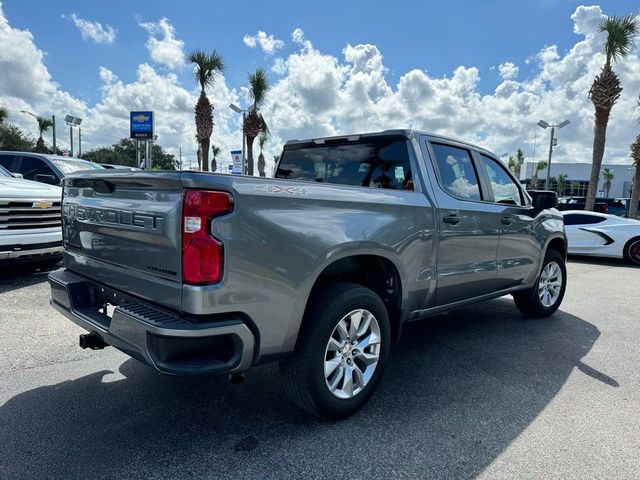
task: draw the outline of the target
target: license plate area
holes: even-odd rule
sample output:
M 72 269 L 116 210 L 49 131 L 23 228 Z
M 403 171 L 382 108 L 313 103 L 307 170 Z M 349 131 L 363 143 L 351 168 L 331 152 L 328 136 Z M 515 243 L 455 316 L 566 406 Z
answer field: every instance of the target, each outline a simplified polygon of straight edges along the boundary
M 114 312 L 117 306 L 126 302 L 124 296 L 110 289 L 99 286 L 88 284 L 89 304 L 77 309 L 78 312 L 90 318 L 93 322 L 98 324 L 105 329 L 109 329 Z

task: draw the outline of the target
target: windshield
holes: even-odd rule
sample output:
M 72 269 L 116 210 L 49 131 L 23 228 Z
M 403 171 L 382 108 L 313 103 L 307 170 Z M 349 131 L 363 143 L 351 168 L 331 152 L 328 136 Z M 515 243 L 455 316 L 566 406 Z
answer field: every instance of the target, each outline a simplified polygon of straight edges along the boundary
M 4 167 L 0 166 L 0 176 L 8 177 L 12 177 L 12 176 Z
M 55 158 L 50 161 L 57 167 L 65 174 L 71 173 L 77 171 L 83 170 L 98 169 L 104 168 L 95 163 L 87 161 L 81 160 L 65 159 L 59 158 Z

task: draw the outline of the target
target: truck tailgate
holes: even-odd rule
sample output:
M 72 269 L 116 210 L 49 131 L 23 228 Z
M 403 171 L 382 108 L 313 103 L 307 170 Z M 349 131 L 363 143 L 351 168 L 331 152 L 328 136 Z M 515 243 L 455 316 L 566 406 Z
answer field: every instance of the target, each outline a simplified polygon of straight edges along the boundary
M 65 266 L 72 271 L 133 295 L 152 300 L 167 307 L 179 310 L 181 306 L 181 226 L 182 186 L 179 172 L 129 173 L 116 172 L 110 173 L 99 172 L 65 179 L 63 202 L 63 242 L 65 249 Z

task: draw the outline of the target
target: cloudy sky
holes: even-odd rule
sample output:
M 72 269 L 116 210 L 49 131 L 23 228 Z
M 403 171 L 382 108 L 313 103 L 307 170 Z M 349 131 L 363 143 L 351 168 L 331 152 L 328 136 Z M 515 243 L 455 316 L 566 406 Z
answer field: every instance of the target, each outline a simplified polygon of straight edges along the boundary
M 540 118 L 555 124 L 569 118 L 571 124 L 560 132 L 554 161 L 590 162 L 594 111 L 587 97 L 589 86 L 604 62 L 598 24 L 606 16 L 638 11 L 637 3 L 623 0 L 584 6 L 573 1 L 538 0 L 527 2 L 506 1 L 404 2 L 402 9 L 391 9 L 388 2 L 329 0 L 306 9 L 301 2 L 282 1 L 265 8 L 264 2 L 197 2 L 190 0 L 134 4 L 119 0 L 106 2 L 7 0 L 0 3 L 0 103 L 11 110 L 10 120 L 35 135 L 35 121 L 18 111 L 28 110 L 41 115 L 57 114 L 59 146 L 68 149 L 68 131 L 61 120 L 67 112 L 83 118 L 83 150 L 111 143 L 128 134 L 128 111 L 142 109 L 155 110 L 159 143 L 176 155 L 181 146 L 184 160 L 195 162 L 193 109 L 198 92 L 190 66 L 184 63 L 185 54 L 194 49 L 219 50 L 227 67 L 208 94 L 215 108 L 213 142 L 222 148 L 222 161 L 231 161 L 227 151 L 241 147 L 240 117 L 228 108 L 229 102 L 247 106 L 246 75 L 260 65 L 267 69 L 273 86 L 262 109 L 273 133 L 267 147 L 269 156 L 278 153 L 286 139 L 410 127 L 458 137 L 481 145 L 500 154 L 522 147 L 528 160 L 544 158 L 548 147 L 548 133 L 535 125 Z M 628 147 L 640 130 L 634 103 L 640 92 L 640 55 L 637 47 L 628 60 L 615 66 L 625 91 L 610 117 L 605 163 L 629 163 Z

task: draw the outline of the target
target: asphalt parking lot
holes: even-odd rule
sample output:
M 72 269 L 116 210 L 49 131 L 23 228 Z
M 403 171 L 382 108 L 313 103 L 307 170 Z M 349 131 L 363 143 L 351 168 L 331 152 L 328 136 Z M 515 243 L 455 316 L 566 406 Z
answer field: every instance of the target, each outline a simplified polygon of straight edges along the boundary
M 547 320 L 533 320 L 522 317 L 507 297 L 411 325 L 394 351 L 381 387 L 367 406 L 356 416 L 338 423 L 325 423 L 293 407 L 284 396 L 275 363 L 251 370 L 244 385 L 232 386 L 222 377 L 183 378 L 163 376 L 112 349 L 85 352 L 76 346 L 81 330 L 48 307 L 47 271 L 24 267 L 0 273 L 0 479 L 146 478 L 151 479 L 218 478 L 346 478 L 350 479 L 407 478 L 507 478 L 574 479 L 597 478 L 640 479 L 640 316 L 638 312 L 640 270 L 618 262 L 570 259 L 568 292 L 558 314 Z

